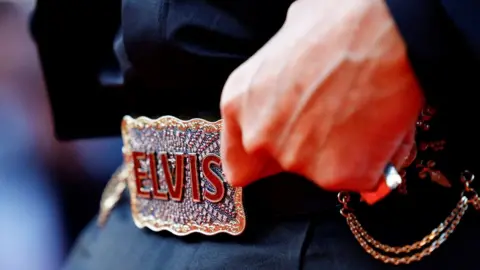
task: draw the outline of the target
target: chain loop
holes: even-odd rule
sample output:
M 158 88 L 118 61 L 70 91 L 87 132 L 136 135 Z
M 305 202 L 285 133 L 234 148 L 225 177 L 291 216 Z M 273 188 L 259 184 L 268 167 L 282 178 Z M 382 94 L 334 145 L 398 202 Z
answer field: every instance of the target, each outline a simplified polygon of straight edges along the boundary
M 428 256 L 441 246 L 455 230 L 471 204 L 475 209 L 480 211 L 480 199 L 478 193 L 470 186 L 475 176 L 466 170 L 461 176 L 461 180 L 464 184 L 464 190 L 459 201 L 448 217 L 427 235 L 423 239 L 412 244 L 401 246 L 390 246 L 382 243 L 376 240 L 364 229 L 355 215 L 348 205 L 350 201 L 350 195 L 346 192 L 340 192 L 337 197 L 342 206 L 340 212 L 346 219 L 348 225 L 355 238 L 366 252 L 376 259 L 388 264 L 401 265 L 419 261 Z
M 462 171 L 461 178 L 461 182 L 470 184 L 471 183 L 472 183 L 475 177 L 470 171 L 466 170 L 463 173 Z
M 339 192 L 337 196 L 338 201 L 343 205 L 341 206 L 347 207 L 348 203 L 349 203 L 351 198 L 350 199 L 350 194 L 348 192 L 342 191 L 343 192 Z

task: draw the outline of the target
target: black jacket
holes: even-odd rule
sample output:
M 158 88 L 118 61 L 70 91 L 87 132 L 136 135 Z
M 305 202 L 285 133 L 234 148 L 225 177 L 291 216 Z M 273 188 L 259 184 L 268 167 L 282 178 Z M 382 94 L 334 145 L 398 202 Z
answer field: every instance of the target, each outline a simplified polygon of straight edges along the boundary
M 231 71 L 261 47 L 282 25 L 291 0 L 124 0 L 122 5 L 118 0 L 85 1 L 59 0 L 38 0 L 32 23 L 32 32 L 37 44 L 53 111 L 56 134 L 59 139 L 75 139 L 119 134 L 119 124 L 124 114 L 153 116 L 167 115 L 195 116 L 202 112 L 218 117 L 220 93 L 224 82 Z M 480 27 L 480 0 L 386 0 L 407 45 L 411 62 L 429 102 L 441 112 L 441 132 L 450 137 L 456 149 L 452 155 L 463 156 L 479 149 L 474 131 L 477 127 L 476 108 L 476 93 L 480 88 Z

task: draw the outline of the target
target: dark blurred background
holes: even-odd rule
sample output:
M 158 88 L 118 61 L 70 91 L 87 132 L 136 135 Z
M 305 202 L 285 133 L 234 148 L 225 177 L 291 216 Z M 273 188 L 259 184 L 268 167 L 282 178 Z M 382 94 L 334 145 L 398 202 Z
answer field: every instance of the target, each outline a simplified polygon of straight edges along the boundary
M 0 0 L 0 270 L 53 270 L 57 269 L 82 229 L 97 214 L 100 195 L 111 174 L 121 162 L 121 140 L 117 138 L 59 143 L 54 139 L 49 106 L 36 51 L 28 30 L 28 20 L 35 0 Z

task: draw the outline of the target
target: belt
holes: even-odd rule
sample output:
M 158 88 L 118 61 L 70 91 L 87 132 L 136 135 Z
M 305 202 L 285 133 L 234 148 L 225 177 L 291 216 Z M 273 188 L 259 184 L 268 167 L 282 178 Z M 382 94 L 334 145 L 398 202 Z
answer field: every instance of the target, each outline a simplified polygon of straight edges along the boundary
M 475 176 L 466 170 L 460 177 L 463 188 L 458 204 L 447 218 L 425 238 L 413 244 L 400 247 L 388 246 L 377 241 L 364 230 L 352 208 L 352 194 L 344 192 L 334 193 L 324 191 L 300 176 L 284 173 L 261 180 L 245 188 L 233 188 L 226 182 L 221 168 L 220 147 L 219 141 L 222 121 L 212 122 L 201 119 L 195 119 L 184 121 L 171 116 L 162 117 L 154 120 L 144 117 L 134 119 L 126 116 L 122 122 L 123 152 L 125 161 L 109 181 L 102 197 L 100 208 L 99 223 L 103 224 L 126 188 L 129 192 L 133 219 L 138 228 L 146 227 L 154 231 L 169 231 L 179 236 L 195 233 L 210 235 L 221 233 L 240 235 L 251 220 L 317 214 L 339 208 L 354 236 L 365 250 L 375 258 L 390 264 L 408 264 L 420 260 L 438 248 L 456 228 L 469 206 L 480 211 L 480 199 L 471 184 Z M 418 142 L 405 161 L 404 167 L 400 172 L 405 181 L 412 168 L 417 169 L 419 178 L 429 178 L 440 185 L 448 187 L 452 183 L 440 171 L 434 168 L 434 161 L 424 162 L 424 157 L 420 158 L 420 152 L 431 149 L 435 152 L 443 149 L 444 142 Z M 417 123 L 417 133 L 422 132 L 433 114 L 431 109 L 425 109 Z M 404 186 L 399 188 L 399 192 L 404 192 L 408 188 Z
M 221 169 L 220 148 L 219 140 L 222 121 L 212 122 L 201 119 L 195 119 L 184 121 L 168 116 L 154 120 L 143 117 L 134 119 L 126 116 L 122 125 L 122 135 L 124 143 L 123 152 L 125 162 L 108 183 L 102 198 L 100 220 L 104 221 L 109 211 L 114 205 L 125 188 L 129 190 L 132 207 L 132 214 L 136 225 L 140 228 L 146 227 L 155 231 L 167 230 L 177 235 L 185 235 L 196 232 L 208 235 L 223 233 L 235 235 L 242 233 L 248 220 L 255 220 L 313 214 L 336 209 L 338 204 L 335 193 L 323 191 L 308 180 L 296 175 L 284 173 L 261 180 L 245 188 L 235 188 L 226 183 Z

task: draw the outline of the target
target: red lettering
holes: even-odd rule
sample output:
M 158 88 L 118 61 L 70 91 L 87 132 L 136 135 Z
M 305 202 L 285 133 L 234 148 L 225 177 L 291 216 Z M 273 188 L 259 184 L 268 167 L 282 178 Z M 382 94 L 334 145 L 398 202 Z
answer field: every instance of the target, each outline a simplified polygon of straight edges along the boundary
M 212 170 L 211 165 L 221 166 L 221 160 L 219 156 L 213 154 L 209 154 L 204 157 L 202 161 L 202 169 L 206 179 L 208 181 L 214 186 L 216 192 L 211 192 L 206 189 L 204 190 L 203 194 L 206 199 L 213 203 L 217 203 L 221 201 L 224 197 L 225 193 L 225 189 L 224 184 L 221 178 Z
M 161 160 L 161 164 L 165 175 L 165 179 L 167 183 L 168 188 L 168 192 L 173 201 L 181 201 L 183 196 L 184 174 L 184 153 L 175 153 L 175 181 L 173 181 L 172 173 L 168 164 L 168 157 L 166 152 L 160 153 Z
M 189 158 L 190 170 L 191 180 L 192 196 L 192 200 L 195 202 L 201 202 L 200 184 L 199 181 L 198 176 L 197 155 L 194 153 L 188 154 Z
M 133 161 L 134 169 L 134 174 L 136 182 L 136 186 L 137 194 L 138 197 L 146 198 L 150 198 L 150 192 L 149 190 L 144 188 L 143 185 L 143 180 L 147 179 L 148 177 L 146 172 L 140 170 L 141 168 L 140 161 L 144 160 L 146 159 L 146 155 L 144 153 L 140 152 L 132 152 Z
M 173 172 L 169 165 L 168 156 L 166 152 L 159 153 L 159 157 L 165 176 L 165 180 L 169 191 L 162 191 L 160 185 L 158 178 L 158 156 L 154 153 L 133 152 L 132 153 L 137 192 L 137 196 L 144 198 L 151 198 L 163 200 L 169 200 L 169 196 L 173 201 L 182 201 L 185 177 L 184 173 L 185 169 L 185 155 L 182 153 L 175 153 L 175 167 Z M 205 179 L 213 186 L 214 191 L 203 189 L 203 197 L 207 200 L 213 203 L 217 203 L 223 200 L 226 192 L 224 183 L 222 179 L 212 168 L 212 166 L 221 166 L 221 161 L 220 157 L 214 154 L 208 154 L 202 160 L 201 166 Z M 200 183 L 198 165 L 198 159 L 195 153 L 188 154 L 190 168 L 191 180 L 192 200 L 197 203 L 202 201 L 202 193 L 200 187 Z M 145 161 L 148 157 L 149 163 L 150 176 L 146 171 L 142 171 L 140 161 Z M 152 192 L 143 186 L 143 180 L 151 178 L 152 186 Z
M 157 159 L 155 154 L 153 153 L 148 154 L 148 155 L 150 167 L 151 177 L 153 192 L 153 198 L 163 200 L 168 200 L 168 195 L 165 191 L 161 191 L 160 188 L 158 178 Z

